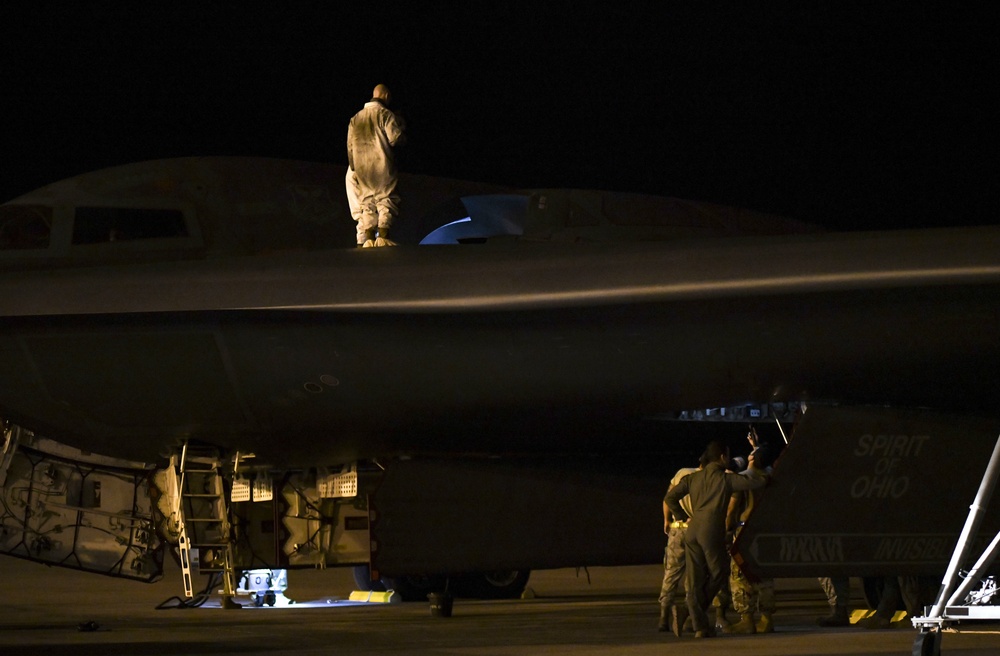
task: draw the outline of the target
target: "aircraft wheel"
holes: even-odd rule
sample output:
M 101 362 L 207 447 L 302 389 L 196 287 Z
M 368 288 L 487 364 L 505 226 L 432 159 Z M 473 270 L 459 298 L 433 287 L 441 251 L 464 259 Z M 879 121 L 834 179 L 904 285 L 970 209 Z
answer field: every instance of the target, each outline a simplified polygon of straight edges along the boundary
M 274 591 L 269 590 L 264 596 L 264 603 L 271 607 L 275 606 L 276 600 L 276 595 Z
M 519 598 L 524 590 L 530 575 L 530 570 L 499 570 L 495 571 L 470 574 L 460 577 L 459 586 L 464 596 L 485 599 L 510 599 Z
M 358 565 L 353 568 L 353 577 L 358 590 L 367 592 L 371 591 L 378 592 L 385 592 L 386 588 L 382 581 L 378 581 L 374 582 L 370 580 L 370 570 L 369 565 Z

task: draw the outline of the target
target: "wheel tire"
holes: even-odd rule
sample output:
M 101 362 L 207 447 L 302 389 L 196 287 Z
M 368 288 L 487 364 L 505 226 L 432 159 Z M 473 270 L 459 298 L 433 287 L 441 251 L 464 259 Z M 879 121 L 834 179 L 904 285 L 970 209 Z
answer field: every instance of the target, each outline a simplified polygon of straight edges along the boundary
M 498 571 L 475 573 L 461 576 L 456 583 L 461 595 L 481 599 L 515 599 L 520 597 L 524 590 L 530 575 L 530 570 L 498 570 Z
M 370 570 L 369 565 L 360 565 L 353 568 L 353 575 L 355 584 L 359 590 L 367 592 L 373 591 L 376 592 L 385 592 L 386 588 L 382 581 L 371 581 Z

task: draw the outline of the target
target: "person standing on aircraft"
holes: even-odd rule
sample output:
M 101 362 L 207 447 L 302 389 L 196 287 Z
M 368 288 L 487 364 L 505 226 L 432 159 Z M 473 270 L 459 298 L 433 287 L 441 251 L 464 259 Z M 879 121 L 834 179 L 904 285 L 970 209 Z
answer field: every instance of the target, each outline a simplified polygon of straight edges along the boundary
M 730 586 L 734 608 L 740 615 L 741 620 L 727 628 L 727 632 L 744 634 L 765 633 L 773 632 L 773 614 L 776 609 L 776 604 L 773 579 L 765 579 L 758 582 L 749 581 L 734 558 L 730 564 Z M 730 500 L 726 521 L 728 532 L 737 534 L 758 503 L 762 494 L 762 489 L 734 493 Z M 748 459 L 748 468 L 739 474 L 751 478 L 758 478 L 766 481 L 776 454 L 769 445 L 757 442 L 756 432 L 752 428 L 748 438 L 755 447 Z M 755 624 L 754 612 L 760 610 L 760 624 Z
M 398 212 L 399 198 L 395 192 L 397 181 L 393 149 L 404 142 L 404 124 L 400 116 L 389 109 L 391 95 L 387 85 L 379 84 L 374 88 L 372 99 L 350 120 L 347 138 L 348 169 L 346 177 L 347 195 L 353 219 L 357 222 L 357 245 L 361 247 L 394 245 L 388 238 L 393 219 Z
M 666 494 L 666 502 L 676 520 L 689 522 L 685 538 L 686 600 L 697 639 L 715 636 L 714 626 L 709 623 L 707 612 L 712 600 L 724 584 L 729 573 L 725 526 L 725 519 L 729 498 L 734 491 L 743 491 L 762 487 L 768 479 L 752 479 L 725 471 L 729 460 L 729 450 L 716 440 L 709 444 L 703 457 L 706 464 L 704 468 L 685 477 Z M 680 504 L 680 499 L 690 494 L 692 511 L 689 515 Z

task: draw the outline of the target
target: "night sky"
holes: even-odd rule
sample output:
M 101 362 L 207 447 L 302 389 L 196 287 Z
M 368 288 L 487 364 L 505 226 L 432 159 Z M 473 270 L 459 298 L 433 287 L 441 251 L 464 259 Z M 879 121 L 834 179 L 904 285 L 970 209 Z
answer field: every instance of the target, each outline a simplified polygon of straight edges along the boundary
M 353 3 L 358 9 L 343 9 L 344 2 L 79 2 L 0 6 L 0 202 L 70 175 L 130 162 L 176 156 L 247 155 L 345 163 L 345 125 L 379 81 L 389 85 L 409 127 L 409 143 L 398 153 L 403 171 L 528 187 L 572 187 L 650 193 L 736 205 L 808 221 L 836 230 L 983 224 L 997 222 L 996 92 L 999 26 L 989 2 L 597 2 L 449 2 Z

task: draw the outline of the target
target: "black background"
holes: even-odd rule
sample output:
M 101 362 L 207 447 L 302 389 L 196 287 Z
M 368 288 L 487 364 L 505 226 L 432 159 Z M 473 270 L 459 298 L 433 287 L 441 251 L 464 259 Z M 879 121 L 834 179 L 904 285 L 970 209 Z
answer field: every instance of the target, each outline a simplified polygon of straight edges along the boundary
M 567 2 L 275 2 L 126 2 L 4 3 L 0 10 L 0 201 L 74 174 L 135 161 L 191 155 L 250 155 L 345 163 L 346 123 L 380 81 L 388 84 L 408 123 L 409 141 L 399 156 L 404 171 L 531 187 L 575 187 L 651 193 L 730 204 L 789 216 L 841 230 L 995 223 L 997 202 L 995 137 L 998 27 L 990 3 L 938 2 Z

